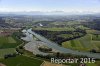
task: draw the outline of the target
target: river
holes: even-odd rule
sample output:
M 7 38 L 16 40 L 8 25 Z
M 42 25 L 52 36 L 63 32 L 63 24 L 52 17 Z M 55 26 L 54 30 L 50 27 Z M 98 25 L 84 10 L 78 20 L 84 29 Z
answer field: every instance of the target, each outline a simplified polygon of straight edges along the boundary
M 32 31 L 32 29 L 28 29 L 27 31 L 32 34 L 40 40 L 46 43 L 48 47 L 53 48 L 57 50 L 61 53 L 66 53 L 78 55 L 83 55 L 84 56 L 96 58 L 100 59 L 100 54 L 99 53 L 95 53 L 85 52 L 74 50 L 69 49 L 62 47 L 55 43 L 51 41 L 40 35 Z

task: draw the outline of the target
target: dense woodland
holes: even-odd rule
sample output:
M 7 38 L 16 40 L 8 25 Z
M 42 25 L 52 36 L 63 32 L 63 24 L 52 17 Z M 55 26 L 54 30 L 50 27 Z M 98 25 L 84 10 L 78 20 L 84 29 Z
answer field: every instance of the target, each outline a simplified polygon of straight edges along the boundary
M 62 42 L 71 40 L 82 37 L 82 36 L 86 35 L 86 31 L 81 29 L 78 29 L 74 31 L 55 31 L 41 30 L 32 30 L 35 32 L 49 39 L 50 40 L 55 42 L 59 44 L 60 46 Z M 62 34 L 69 35 L 65 37 L 61 36 L 58 35 L 60 35 Z

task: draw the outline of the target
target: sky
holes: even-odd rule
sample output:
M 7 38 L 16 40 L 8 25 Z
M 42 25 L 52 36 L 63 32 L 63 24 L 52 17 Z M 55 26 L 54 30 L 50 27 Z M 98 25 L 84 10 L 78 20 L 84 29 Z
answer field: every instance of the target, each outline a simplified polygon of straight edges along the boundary
M 57 11 L 72 12 L 100 12 L 100 0 L 0 0 L 0 12 L 13 12 L 28 11 L 26 12 L 33 11 L 39 11 L 46 12 L 53 11 Z

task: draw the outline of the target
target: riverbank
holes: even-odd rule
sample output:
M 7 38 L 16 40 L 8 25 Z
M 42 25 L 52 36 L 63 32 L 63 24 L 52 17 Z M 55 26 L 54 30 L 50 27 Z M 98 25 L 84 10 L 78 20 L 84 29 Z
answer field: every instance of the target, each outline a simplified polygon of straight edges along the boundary
M 40 40 L 48 44 L 46 45 L 49 46 L 51 48 L 53 48 L 61 52 L 62 53 L 67 53 L 76 55 L 80 55 L 84 56 L 91 57 L 95 58 L 100 59 L 100 54 L 96 53 L 84 52 L 73 50 L 65 48 L 59 46 L 55 43 L 50 41 L 44 37 L 40 35 L 35 33 L 35 32 L 32 31 L 32 29 L 28 29 L 27 31 L 32 34 Z

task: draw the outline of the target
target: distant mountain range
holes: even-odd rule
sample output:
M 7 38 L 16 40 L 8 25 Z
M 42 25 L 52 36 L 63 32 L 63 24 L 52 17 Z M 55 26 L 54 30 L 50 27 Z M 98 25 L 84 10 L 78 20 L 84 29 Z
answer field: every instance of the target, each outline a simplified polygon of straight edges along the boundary
M 70 12 L 58 11 L 45 12 L 37 11 L 31 11 L 29 12 L 0 12 L 0 15 L 78 15 L 91 14 L 97 14 L 98 15 L 99 14 L 100 16 L 100 13 L 88 12 Z

